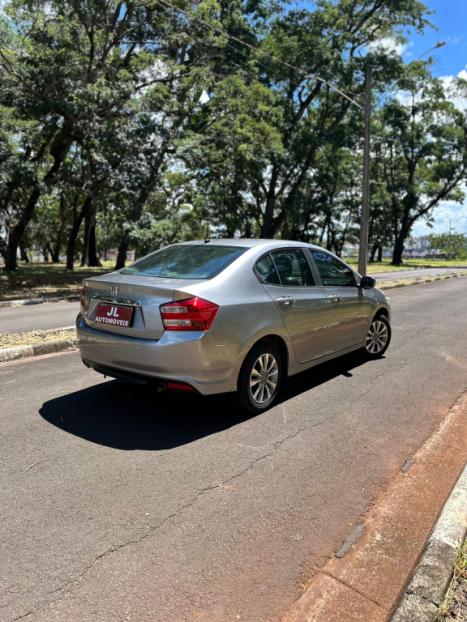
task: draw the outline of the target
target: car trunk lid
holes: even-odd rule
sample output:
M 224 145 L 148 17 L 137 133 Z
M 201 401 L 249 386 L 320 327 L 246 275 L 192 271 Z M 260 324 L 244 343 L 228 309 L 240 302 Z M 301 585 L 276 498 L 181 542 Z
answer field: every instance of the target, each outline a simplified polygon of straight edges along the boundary
M 86 308 L 83 314 L 86 322 L 90 327 L 107 332 L 147 339 L 159 339 L 164 331 L 160 310 L 160 305 L 175 300 L 181 300 L 191 295 L 183 289 L 199 281 L 180 279 L 169 279 L 165 278 L 129 275 L 117 273 L 93 278 L 85 281 Z M 120 323 L 111 323 L 113 315 L 118 317 L 118 306 L 132 309 L 132 319 L 131 326 L 125 326 Z M 100 304 L 102 305 L 100 315 L 110 315 L 109 323 L 104 323 L 95 318 Z

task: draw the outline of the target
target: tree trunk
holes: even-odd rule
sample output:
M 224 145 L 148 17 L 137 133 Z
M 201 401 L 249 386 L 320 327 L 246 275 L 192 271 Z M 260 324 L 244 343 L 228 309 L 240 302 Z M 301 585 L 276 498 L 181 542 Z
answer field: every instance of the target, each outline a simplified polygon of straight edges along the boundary
M 5 265 L 6 271 L 14 271 L 17 267 L 17 253 L 19 244 L 29 223 L 33 216 L 41 191 L 37 181 L 33 186 L 19 220 L 10 232 Z M 63 125 L 55 136 L 50 147 L 50 154 L 53 158 L 53 162 L 43 180 L 43 184 L 47 185 L 51 184 L 57 175 L 67 155 L 72 143 L 72 131 L 74 120 L 70 118 L 64 120 Z
M 46 251 L 50 257 L 51 264 L 52 263 L 54 263 L 53 252 L 52 247 L 50 243 L 50 241 L 45 248 L 46 248 Z
M 274 166 L 271 176 L 268 192 L 266 199 L 265 212 L 264 211 L 263 221 L 261 229 L 261 237 L 268 239 L 273 237 L 274 233 L 274 210 L 276 202 L 276 185 L 278 177 L 278 172 Z
M 78 215 L 75 215 L 73 223 L 72 228 L 69 235 L 67 247 L 66 268 L 68 270 L 74 270 L 74 261 L 76 246 L 76 242 L 82 222 L 86 215 L 90 207 L 92 199 L 89 195 L 85 200 Z
M 91 217 L 90 210 L 88 210 L 84 218 L 84 230 L 82 250 L 81 261 L 81 267 L 89 265 L 89 241 L 90 237 Z
M 30 263 L 30 262 L 26 247 L 25 247 L 24 243 L 20 243 L 19 245 L 20 253 L 21 260 L 25 262 L 26 264 Z
M 91 224 L 89 235 L 88 252 L 88 265 L 92 267 L 101 267 L 101 263 L 97 251 L 96 231 L 96 227 L 95 222 Z
M 378 247 L 377 261 L 380 262 L 382 262 L 383 258 L 383 248 L 382 244 L 379 244 Z
M 265 210 L 263 222 L 261 229 L 261 238 L 267 239 L 271 239 L 273 236 L 273 216 L 275 201 L 275 197 L 268 197 Z
M 402 257 L 404 249 L 404 245 L 407 234 L 404 235 L 402 231 L 396 237 L 393 250 L 392 260 L 391 264 L 397 266 L 402 265 L 403 261 Z
M 66 258 L 66 270 L 74 270 L 74 259 L 76 244 L 76 239 L 79 231 L 79 227 L 74 224 L 70 232 L 68 241 L 67 245 Z
M 54 244 L 52 250 L 52 258 L 55 264 L 60 261 L 60 255 L 62 243 L 63 236 L 65 228 L 65 201 L 63 195 L 60 199 L 59 212 L 60 218 L 60 222 L 59 227 Z
M 91 204 L 87 213 L 85 216 L 85 228 L 82 253 L 81 266 L 85 266 L 100 267 L 101 265 L 97 252 L 96 231 L 96 221 L 95 206 Z
M 42 248 L 42 253 L 44 260 L 45 263 L 49 263 L 49 250 L 47 246 L 46 246 Z
M 0 238 L 0 255 L 6 262 L 7 252 L 7 243 L 5 239 L 1 237 Z
M 19 245 L 27 226 L 33 215 L 36 204 L 40 194 L 40 190 L 38 185 L 36 185 L 29 196 L 20 219 L 10 232 L 7 248 L 5 262 L 5 267 L 6 271 L 15 271 L 17 267 L 17 254 Z
M 117 259 L 116 262 L 115 269 L 118 270 L 125 267 L 126 258 L 126 254 L 128 249 L 129 243 L 128 237 L 125 235 L 122 239 L 119 246 Z
M 60 252 L 61 244 L 57 237 L 53 247 L 51 247 L 51 254 L 53 263 L 59 263 L 60 259 Z

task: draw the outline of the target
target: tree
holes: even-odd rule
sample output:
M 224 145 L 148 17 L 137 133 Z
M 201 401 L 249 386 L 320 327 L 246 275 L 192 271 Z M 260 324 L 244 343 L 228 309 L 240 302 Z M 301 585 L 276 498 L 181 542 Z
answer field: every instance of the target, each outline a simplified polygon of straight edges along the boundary
M 262 79 L 278 92 L 278 102 L 283 109 L 283 121 L 280 127 L 284 156 L 273 156 L 264 172 L 255 200 L 262 208 L 261 236 L 272 237 L 278 232 L 287 216 L 293 209 L 305 179 L 314 169 L 320 146 L 332 140 L 337 128 L 346 121 L 351 106 L 350 102 L 314 76 L 318 75 L 331 82 L 337 82 L 340 89 L 351 94 L 354 99 L 359 99 L 363 91 L 363 61 L 359 55 L 371 43 L 386 35 L 401 24 L 422 28 L 424 24 L 423 15 L 425 8 L 420 2 L 348 1 L 333 2 L 320 0 L 313 11 L 297 10 L 288 12 L 276 19 L 262 45 L 262 49 L 289 64 L 300 68 L 300 73 L 268 60 L 266 56 L 259 57 L 263 67 L 268 61 L 268 69 L 261 69 Z M 380 71 L 376 81 L 387 80 L 388 72 Z M 387 67 L 387 59 L 381 58 Z
M 362 97 L 365 52 L 374 64 L 375 105 L 388 113 L 377 128 L 376 145 L 384 156 L 388 151 L 390 107 L 381 96 L 388 81 L 405 73 L 402 60 L 384 53 L 372 44 L 406 26 L 424 29 L 426 6 L 415 0 L 318 0 L 311 10 L 269 0 L 220 0 L 197 2 L 184 0 L 176 7 L 152 0 L 6 0 L 7 17 L 0 22 L 0 247 L 8 269 L 15 269 L 17 251 L 26 237 L 57 258 L 66 245 L 68 270 L 80 254 L 82 264 L 99 264 L 98 252 L 110 244 L 119 246 L 118 267 L 122 267 L 131 244 L 140 254 L 153 244 L 184 237 L 187 224 L 210 235 L 283 236 L 320 241 L 337 253 L 356 236 L 361 184 L 362 124 L 360 111 L 334 85 L 358 102 Z M 395 190 L 389 186 L 385 157 L 374 166 L 373 195 L 376 203 L 369 229 L 376 255 L 388 237 L 389 209 Z M 435 114 L 429 136 L 419 135 L 430 143 L 438 130 Z
M 434 209 L 442 200 L 463 201 L 462 184 L 466 181 L 467 169 L 467 132 L 464 116 L 447 97 L 441 81 L 430 76 L 424 63 L 416 62 L 408 66 L 405 78 L 400 82 L 405 97 L 388 102 L 380 111 L 381 127 L 378 137 L 381 173 L 385 188 L 394 244 L 392 264 L 401 265 L 404 245 L 416 220 L 430 217 Z
M 139 2 L 130 0 L 124 3 L 116 0 L 38 0 L 33 3 L 10 0 L 5 10 L 8 17 L 0 24 L 0 105 L 9 109 L 24 131 L 16 136 L 17 150 L 12 166 L 17 170 L 0 189 L 0 203 L 4 214 L 8 214 L 8 240 L 4 253 L 7 270 L 15 270 L 17 248 L 35 212 L 40 196 L 59 184 L 67 158 L 91 135 L 98 135 L 98 129 L 125 114 L 129 100 L 145 81 L 145 73 L 153 67 L 160 47 L 152 41 L 168 26 L 164 11 L 160 10 L 158 20 L 154 18 L 155 9 L 146 7 Z M 150 39 L 151 45 L 144 45 Z
M 431 252 L 435 251 L 443 254 L 449 259 L 463 259 L 467 258 L 467 238 L 465 234 L 445 233 L 447 234 L 430 234 L 428 238 L 430 245 Z
M 278 154 L 282 149 L 280 134 L 275 127 L 281 123 L 281 110 L 275 107 L 275 96 L 263 84 L 244 75 L 233 74 L 217 82 L 210 98 L 192 118 L 190 128 L 180 146 L 179 157 L 188 171 L 192 171 L 197 193 L 197 203 L 200 207 L 202 217 L 209 232 L 209 227 L 219 235 L 233 236 L 238 235 L 249 235 L 261 226 L 258 211 L 251 208 L 252 188 L 261 181 L 261 176 L 273 153 Z

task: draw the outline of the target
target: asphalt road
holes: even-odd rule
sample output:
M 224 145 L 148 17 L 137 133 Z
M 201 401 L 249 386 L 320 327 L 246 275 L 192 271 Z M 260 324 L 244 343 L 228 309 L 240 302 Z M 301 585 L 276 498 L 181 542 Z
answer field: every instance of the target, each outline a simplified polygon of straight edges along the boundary
M 6 307 L 0 308 L 0 333 L 19 333 L 34 330 L 43 330 L 63 327 L 73 325 L 76 317 L 79 311 L 79 302 L 65 302 L 46 303 L 13 307 Z
M 73 325 L 79 310 L 79 302 L 61 302 L 57 303 L 48 303 L 8 308 L 0 308 L 0 333 L 18 333 L 33 330 L 41 330 L 57 328 Z M 378 281 L 378 285 L 384 288 L 384 281 L 417 277 L 429 277 L 454 272 L 452 268 L 430 268 L 387 273 L 374 274 Z
M 142 387 L 127 386 L 104 380 L 82 366 L 76 352 L 0 365 L 0 618 L 6 622 L 21 619 L 37 622 L 193 621 L 276 621 L 291 605 L 308 579 L 332 556 L 384 486 L 433 431 L 447 410 L 467 386 L 467 277 L 391 291 L 394 333 L 392 346 L 384 359 L 369 363 L 356 354 L 290 379 L 281 405 L 254 418 L 239 413 L 230 397 L 207 399 L 157 395 Z

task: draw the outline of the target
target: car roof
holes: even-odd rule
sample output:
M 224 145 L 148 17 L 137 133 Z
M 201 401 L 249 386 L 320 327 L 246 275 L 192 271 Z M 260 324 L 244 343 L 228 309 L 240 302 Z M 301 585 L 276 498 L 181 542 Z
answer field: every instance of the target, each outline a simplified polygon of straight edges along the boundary
M 231 238 L 221 238 L 219 239 L 211 238 L 208 240 L 197 240 L 180 243 L 183 244 L 195 245 L 206 244 L 210 244 L 219 246 L 235 246 L 248 248 L 252 248 L 261 245 L 271 249 L 275 248 L 292 247 L 306 247 L 319 249 L 320 247 L 307 243 L 288 240 L 268 239 Z

